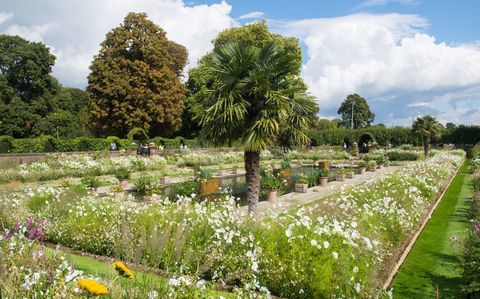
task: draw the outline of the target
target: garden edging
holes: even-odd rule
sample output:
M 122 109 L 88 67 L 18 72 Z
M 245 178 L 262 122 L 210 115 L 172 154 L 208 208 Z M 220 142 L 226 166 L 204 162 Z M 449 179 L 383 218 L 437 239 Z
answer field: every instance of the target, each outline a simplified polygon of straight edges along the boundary
M 465 161 L 465 158 L 458 167 L 455 172 L 451 177 L 448 183 L 445 187 L 441 194 L 437 197 L 428 212 L 424 217 L 422 222 L 420 226 L 413 235 L 412 237 L 406 239 L 405 243 L 399 248 L 405 248 L 403 252 L 399 258 L 390 272 L 387 279 L 383 285 L 383 289 L 386 290 L 392 283 L 399 270 L 413 248 L 417 240 L 420 235 L 436 209 L 447 191 L 453 180 L 457 175 L 459 170 Z

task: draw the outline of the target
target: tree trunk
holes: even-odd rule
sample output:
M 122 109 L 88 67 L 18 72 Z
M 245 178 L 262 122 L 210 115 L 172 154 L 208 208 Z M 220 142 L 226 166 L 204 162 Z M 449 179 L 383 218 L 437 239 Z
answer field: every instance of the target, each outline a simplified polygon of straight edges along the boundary
M 430 141 L 428 136 L 424 136 L 423 139 L 423 143 L 425 159 L 427 159 L 429 150 L 429 141 Z
M 245 173 L 246 183 L 246 187 L 247 191 L 246 194 L 248 205 L 249 214 L 250 213 L 255 215 L 257 212 L 257 205 L 259 200 L 260 182 L 260 152 L 246 151 L 244 153 L 244 158 L 246 174 Z

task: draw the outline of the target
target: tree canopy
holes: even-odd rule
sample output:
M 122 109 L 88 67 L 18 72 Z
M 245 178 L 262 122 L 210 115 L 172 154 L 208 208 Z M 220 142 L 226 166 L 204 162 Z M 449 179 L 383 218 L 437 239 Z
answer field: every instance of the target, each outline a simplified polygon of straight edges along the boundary
M 58 91 L 60 86 L 55 78 L 50 75 L 56 58 L 51 54 L 49 49 L 42 43 L 34 42 L 30 42 L 18 36 L 0 35 L 0 134 L 10 135 L 16 137 L 28 137 L 33 134 L 32 130 L 36 123 L 54 110 L 51 99 Z
M 370 108 L 366 100 L 362 97 L 357 94 L 351 94 L 342 102 L 337 112 L 341 117 L 342 121 L 340 122 L 340 126 L 347 128 L 352 128 L 352 105 L 353 107 L 353 128 L 355 129 L 364 127 L 369 126 L 374 122 L 375 114 L 371 112 Z
M 237 43 L 247 47 L 250 46 L 260 48 L 264 47 L 274 42 L 279 53 L 291 61 L 292 67 L 291 73 L 285 79 L 305 92 L 308 88 L 300 76 L 302 59 L 302 53 L 298 39 L 269 32 L 266 22 L 262 22 L 256 22 L 239 27 L 230 28 L 223 31 L 212 41 L 215 49 L 219 49 L 226 45 L 233 43 Z M 213 64 L 212 53 L 208 53 L 199 60 L 197 67 L 190 69 L 187 84 L 189 94 L 186 108 L 184 118 L 186 122 L 192 123 L 191 116 L 193 115 L 192 108 L 195 104 L 204 101 L 205 98 L 209 96 L 208 90 L 214 88 L 215 84 L 215 80 L 209 70 Z M 193 119 L 194 126 L 184 129 L 186 130 L 190 129 L 196 132 L 186 132 L 183 136 L 193 136 L 200 128 Z M 311 114 L 314 115 L 319 111 L 317 110 Z
M 413 122 L 412 127 L 412 133 L 422 138 L 423 140 L 424 151 L 425 157 L 428 157 L 429 145 L 430 141 L 435 140 L 441 136 L 443 130 L 443 126 L 432 116 L 425 116 L 423 117 L 419 117 Z
M 144 129 L 149 135 L 162 136 L 169 136 L 180 128 L 186 90 L 180 79 L 182 71 L 187 62 L 187 50 L 182 46 L 167 39 L 165 31 L 148 19 L 145 13 L 129 13 L 125 18 L 123 23 L 108 33 L 92 63 L 87 90 L 90 95 L 89 107 L 92 124 L 92 128 L 97 135 L 107 135 L 126 136 L 129 131 L 136 127 Z

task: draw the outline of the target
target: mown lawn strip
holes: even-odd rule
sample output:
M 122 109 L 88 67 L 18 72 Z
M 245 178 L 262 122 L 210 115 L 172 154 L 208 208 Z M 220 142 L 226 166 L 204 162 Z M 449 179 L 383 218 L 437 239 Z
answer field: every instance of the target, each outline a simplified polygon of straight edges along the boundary
M 462 243 L 467 234 L 468 216 L 468 199 L 471 195 L 471 185 L 468 169 L 469 160 L 466 160 L 448 188 L 442 200 L 425 227 L 412 250 L 400 269 L 392 285 L 395 298 L 434 298 L 438 295 L 442 298 L 461 298 L 461 273 L 460 258 L 462 251 Z

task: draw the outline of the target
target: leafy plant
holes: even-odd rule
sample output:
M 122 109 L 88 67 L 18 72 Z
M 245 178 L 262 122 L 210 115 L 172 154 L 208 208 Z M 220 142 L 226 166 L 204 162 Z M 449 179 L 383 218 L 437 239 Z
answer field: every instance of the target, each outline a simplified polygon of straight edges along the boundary
M 336 175 L 342 175 L 346 174 L 346 172 L 345 168 L 342 167 L 340 168 L 336 171 Z
M 212 177 L 212 172 L 208 169 L 197 166 L 197 167 L 194 168 L 195 174 L 196 179 L 203 180 L 204 180 L 208 179 Z
M 319 178 L 320 174 L 320 171 L 315 169 L 309 169 L 311 170 L 307 170 L 303 173 L 303 177 L 306 179 L 309 186 L 310 187 L 316 186 L 318 183 Z
M 191 194 L 199 194 L 200 186 L 200 182 L 196 180 L 188 180 L 181 182 L 174 185 L 170 192 L 169 199 L 173 201 L 177 201 L 180 196 L 186 196 L 188 197 L 193 195 Z
M 364 168 L 368 167 L 368 163 L 365 161 L 361 160 L 358 164 L 359 169 L 360 168 Z
M 368 168 L 371 169 L 375 169 L 377 166 L 377 162 L 374 160 L 372 160 L 368 162 Z
M 154 178 L 152 177 L 146 176 L 142 176 L 135 182 L 134 187 L 134 189 L 133 189 L 136 194 L 142 196 L 154 194 L 159 192 L 159 188 L 158 184 Z
M 328 177 L 330 173 L 329 169 L 322 168 L 319 173 L 320 177 Z
M 291 158 L 287 157 L 286 157 L 282 160 L 281 164 L 281 168 L 283 169 L 290 168 L 291 166 L 291 162 L 292 162 Z
M 296 182 L 298 184 L 309 184 L 309 181 L 307 177 L 302 175 L 302 176 L 299 177 Z
M 125 168 L 120 168 L 115 172 L 115 176 L 119 181 L 123 180 L 126 180 L 130 178 L 130 172 Z
M 281 189 L 283 185 L 282 182 L 277 176 L 273 175 L 269 175 L 264 177 L 261 179 L 261 188 L 267 190 L 279 190 Z
M 86 176 L 81 179 L 81 184 L 87 188 L 91 189 L 95 189 L 99 187 L 101 184 L 100 180 L 98 178 L 91 176 Z

